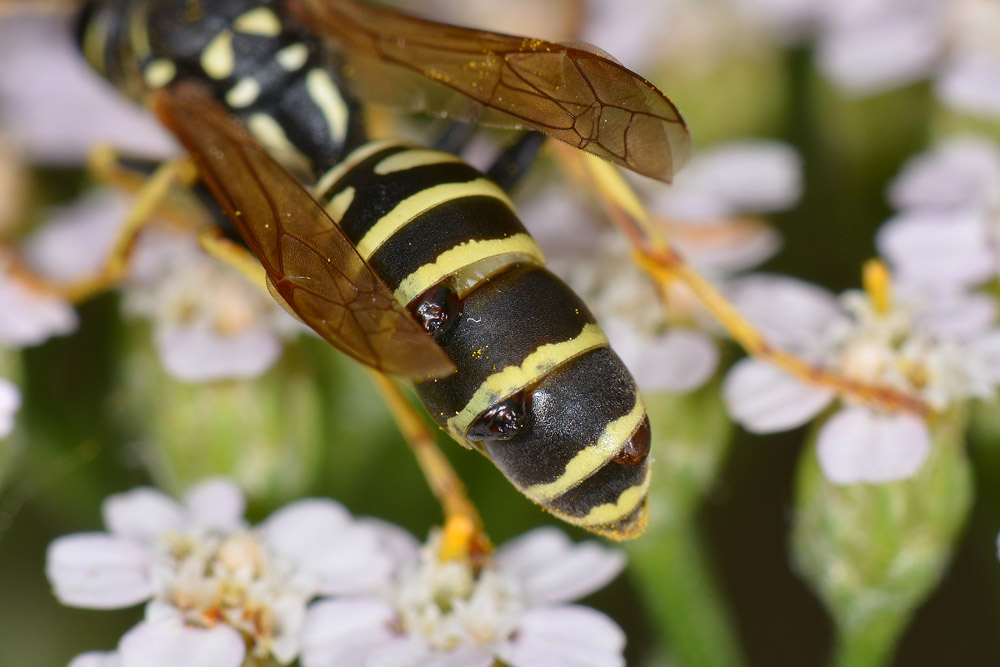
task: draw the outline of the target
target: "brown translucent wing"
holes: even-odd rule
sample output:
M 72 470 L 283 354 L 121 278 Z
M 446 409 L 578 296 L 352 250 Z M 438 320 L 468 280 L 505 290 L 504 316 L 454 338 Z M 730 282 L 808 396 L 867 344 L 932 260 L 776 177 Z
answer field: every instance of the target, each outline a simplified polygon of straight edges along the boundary
M 292 15 L 309 29 L 321 35 L 347 61 L 344 70 L 355 92 L 366 100 L 493 125 L 533 129 L 644 175 L 669 182 L 690 156 L 690 137 L 680 114 L 666 96 L 648 81 L 588 45 L 573 46 L 438 23 L 347 0 L 288 0 Z
M 456 369 L 446 354 L 394 298 L 391 291 L 358 254 L 352 243 L 294 176 L 281 166 L 198 84 L 181 83 L 156 93 L 153 109 L 193 156 L 203 179 L 264 268 L 273 287 L 292 312 L 334 346 L 363 363 L 383 372 L 420 379 L 446 376 Z

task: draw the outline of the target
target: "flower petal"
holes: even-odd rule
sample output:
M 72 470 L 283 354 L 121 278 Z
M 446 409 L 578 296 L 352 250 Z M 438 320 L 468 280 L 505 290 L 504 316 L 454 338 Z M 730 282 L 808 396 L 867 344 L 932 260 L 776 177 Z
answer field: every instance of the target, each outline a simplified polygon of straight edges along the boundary
M 243 525 L 243 516 L 246 506 L 244 495 L 238 486 L 227 478 L 210 478 L 200 482 L 186 492 L 184 502 L 190 517 L 202 528 L 229 531 L 240 529 Z
M 725 143 L 700 153 L 676 178 L 673 187 L 663 191 L 662 197 L 655 205 L 657 209 L 674 218 L 706 219 L 731 216 L 740 213 L 759 213 L 775 211 L 791 206 L 801 196 L 801 160 L 792 146 L 780 142 L 760 140 Z
M 807 386 L 774 366 L 751 359 L 744 359 L 732 367 L 724 383 L 723 396 L 732 418 L 750 431 L 756 433 L 770 433 L 794 428 L 803 424 L 816 415 L 834 399 L 835 395 L 831 390 Z
M 52 336 L 66 334 L 75 330 L 78 324 L 76 313 L 68 303 L 61 298 L 32 289 L 8 273 L 0 262 L 0 312 L 3 316 L 0 320 L 0 346 L 15 347 L 25 347 L 40 344 Z
M 622 652 L 627 638 L 621 628 L 605 615 L 590 608 L 575 605 L 532 609 L 523 614 L 514 640 L 504 649 L 501 659 L 513 667 L 535 667 L 541 665 L 548 667 L 619 667 L 625 664 Z
M 992 140 L 982 136 L 970 135 L 948 138 L 937 143 L 933 149 L 908 160 L 890 186 L 889 199 L 898 209 L 915 209 L 947 211 L 992 205 L 1000 195 L 1000 151 Z
M 565 533 L 555 527 L 546 527 L 533 530 L 505 544 L 497 550 L 495 558 L 500 567 L 520 579 L 527 599 L 533 604 L 566 602 L 580 598 L 601 588 L 616 577 L 624 568 L 626 559 L 623 552 L 608 548 L 596 542 L 573 543 Z
M 153 622 L 145 621 L 141 622 L 123 636 L 119 644 L 119 653 L 121 657 L 121 667 L 176 667 L 181 664 L 187 667 L 241 667 L 245 656 L 245 644 L 239 632 L 227 625 L 222 624 L 209 629 L 185 626 L 178 618 Z
M 393 641 L 397 636 L 389 629 L 396 618 L 395 610 L 388 603 L 372 598 L 344 598 L 323 600 L 310 606 L 303 626 L 301 660 L 304 667 L 361 667 L 370 652 Z
M 813 351 L 821 348 L 833 331 L 847 325 L 848 320 L 834 294 L 822 288 L 803 281 L 771 274 L 755 274 L 728 282 L 726 289 L 727 294 L 737 308 L 757 327 L 772 344 L 800 351 Z
M 692 329 L 673 329 L 660 336 L 652 337 L 644 335 L 626 322 L 615 319 L 609 319 L 604 322 L 604 329 L 616 353 L 620 356 L 632 373 L 639 387 L 645 391 L 689 392 L 703 385 L 712 375 L 717 367 L 719 355 L 717 347 L 706 334 Z
M 89 651 L 78 655 L 71 660 L 68 667 L 120 667 L 120 660 L 117 652 Z
M 850 407 L 842 410 L 832 416 L 820 430 L 817 443 L 819 461 L 825 476 L 834 484 L 848 484 L 864 482 L 881 483 L 909 478 L 919 470 L 930 451 L 930 434 L 924 421 L 912 415 L 904 414 L 885 415 L 877 414 L 863 407 Z
M 915 322 L 916 327 L 939 339 L 946 338 L 956 338 L 962 340 L 974 339 L 990 331 L 997 319 L 998 309 L 997 301 L 992 296 L 981 293 L 961 293 L 948 295 L 930 302 L 920 309 Z
M 0 439 L 7 437 L 13 431 L 14 425 L 14 416 L 20 408 L 22 400 L 20 391 L 16 385 L 4 378 L 0 377 Z
M 935 86 L 935 94 L 948 107 L 984 116 L 1000 116 L 1000 59 L 995 54 L 975 53 L 952 59 L 945 67 Z
M 841 88 L 856 94 L 867 94 L 895 88 L 927 76 L 942 47 L 938 25 L 919 16 L 899 12 L 882 20 L 873 20 L 831 31 L 821 40 L 818 50 L 818 67 Z
M 166 533 L 181 533 L 188 527 L 184 511 L 180 503 L 164 493 L 149 487 L 140 487 L 124 493 L 115 494 L 107 498 L 102 505 L 102 513 L 105 524 L 112 534 L 135 538 L 147 543 L 153 543 Z
M 25 242 L 24 249 L 26 259 L 32 267 L 50 279 L 67 282 L 91 277 L 104 268 L 113 245 L 131 206 L 130 201 L 119 193 L 107 188 L 101 188 L 90 192 L 66 206 L 53 210 L 44 224 L 35 230 Z
M 223 334 L 208 323 L 199 320 L 185 325 L 164 327 L 158 330 L 156 337 L 157 350 L 165 369 L 176 379 L 187 382 L 203 382 L 258 377 L 269 369 L 279 357 L 283 348 L 273 330 L 267 326 L 256 326 L 231 334 Z
M 128 101 L 91 70 L 80 56 L 79 48 L 74 42 L 69 16 L 43 15 L 39 13 L 5 18 L 0 24 L 0 96 L 4 101 L 4 125 L 31 160 L 49 163 L 82 165 L 93 146 L 100 144 L 113 145 L 124 154 L 165 159 L 177 154 L 176 143 L 147 110 Z
M 132 606 L 146 600 L 152 595 L 151 571 L 153 556 L 147 547 L 135 541 L 98 533 L 87 533 L 65 536 L 57 539 L 49 545 L 46 561 L 46 573 L 57 597 L 64 604 L 78 607 L 108 609 Z
M 298 565 L 301 574 L 311 581 L 317 592 L 324 594 L 354 594 L 371 592 L 385 583 L 394 568 L 391 552 L 381 541 L 385 528 L 355 522 L 343 507 L 333 501 L 324 499 L 309 499 L 290 504 L 270 517 L 259 529 L 264 539 L 275 552 Z
M 996 273 L 996 255 L 991 249 L 988 224 L 982 213 L 957 211 L 953 212 L 923 212 L 902 214 L 891 219 L 880 228 L 876 240 L 877 249 L 892 265 L 895 279 L 902 285 L 917 291 L 942 292 L 976 285 L 990 279 Z

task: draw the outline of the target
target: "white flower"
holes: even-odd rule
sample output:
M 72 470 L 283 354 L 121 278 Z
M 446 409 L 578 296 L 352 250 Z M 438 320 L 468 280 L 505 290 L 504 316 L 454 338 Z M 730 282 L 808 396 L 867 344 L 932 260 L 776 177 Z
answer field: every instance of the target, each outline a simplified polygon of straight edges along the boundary
M 68 334 L 75 330 L 77 323 L 76 313 L 66 300 L 30 283 L 0 255 L 0 314 L 0 346 L 11 347 L 26 347 L 40 344 L 52 336 Z
M 21 395 L 16 385 L 4 378 L 0 377 L 0 439 L 6 438 L 14 430 L 14 418 L 21 405 Z
M 166 370 L 174 377 L 182 381 L 197 382 L 256 377 L 268 370 L 279 357 L 283 348 L 283 337 L 300 330 L 299 326 L 269 297 L 229 267 L 202 252 L 192 234 L 161 228 L 151 228 L 144 231 L 132 259 L 130 279 L 123 304 L 127 312 L 150 319 L 153 325 L 156 348 Z
M 554 271 L 566 279 L 595 312 L 614 348 L 645 391 L 687 392 L 698 388 L 713 376 L 719 360 L 716 327 L 687 288 L 677 282 L 662 301 L 647 277 L 630 261 L 628 244 L 621 234 L 570 193 L 555 189 L 544 197 L 528 203 L 520 209 L 527 225 L 536 235 Z M 776 252 L 781 243 L 777 234 L 759 220 L 742 217 L 791 207 L 801 193 L 799 157 L 786 145 L 769 141 L 745 141 L 721 145 L 697 155 L 669 189 L 654 187 L 642 192 L 660 230 L 690 265 L 718 280 L 762 262 Z
M 299 656 L 299 636 L 308 602 L 316 595 L 361 594 L 377 589 L 387 579 L 393 563 L 384 543 L 395 538 L 388 527 L 376 522 L 354 520 L 342 507 L 330 500 L 304 500 L 287 506 L 253 529 L 241 519 L 245 501 L 236 487 L 225 480 L 209 480 L 194 487 L 180 503 L 153 489 L 142 488 L 108 498 L 102 509 L 109 533 L 86 533 L 60 537 L 49 546 L 46 570 L 58 599 L 66 605 L 102 609 L 117 608 L 147 602 L 145 619 L 122 638 L 115 657 L 123 667 L 192 664 L 240 666 L 247 655 L 259 659 L 270 657 L 284 665 Z M 108 655 L 88 654 L 77 659 L 98 664 L 114 664 Z
M 944 140 L 927 152 L 913 158 L 906 164 L 890 188 L 890 200 L 901 211 L 886 223 L 879 232 L 877 242 L 879 250 L 889 262 L 900 283 L 906 287 L 922 291 L 953 292 L 977 286 L 1000 275 L 1000 151 L 993 140 L 984 137 L 962 136 Z
M 620 628 L 603 614 L 568 602 L 600 588 L 617 575 L 625 564 L 623 554 L 593 542 L 575 545 L 557 528 L 537 529 L 498 549 L 494 558 L 478 567 L 467 560 L 440 560 L 440 536 L 435 534 L 421 550 L 414 542 L 398 544 L 399 568 L 390 588 L 381 595 L 319 601 L 309 609 L 303 633 L 302 663 L 305 667 L 399 665 L 447 665 L 457 667 L 488 667 L 498 660 L 513 667 L 532 667 L 543 665 L 615 666 L 624 664 L 621 654 L 626 639 Z
M 776 345 L 795 353 L 813 364 L 856 381 L 889 388 L 924 401 L 932 410 L 941 411 L 970 399 L 990 396 L 1000 377 L 997 359 L 1000 331 L 994 328 L 995 311 L 976 297 L 954 296 L 944 300 L 922 300 L 903 296 L 887 307 L 877 306 L 869 294 L 848 292 L 839 299 L 822 289 L 793 280 L 769 276 L 751 276 L 733 284 L 733 302 Z M 917 472 L 929 452 L 930 435 L 924 420 L 913 415 L 881 413 L 867 407 L 847 405 L 831 416 L 820 429 L 817 442 L 820 462 L 827 478 L 837 483 L 882 482 L 905 478 Z M 732 417 L 751 432 L 768 433 L 801 426 L 832 404 L 837 395 L 830 389 L 808 385 L 769 364 L 749 358 L 734 365 L 724 384 L 724 397 Z
M 110 144 L 127 154 L 159 158 L 171 157 L 177 153 L 176 143 L 151 115 L 139 106 L 126 100 L 85 63 L 73 38 L 70 11 L 59 17 L 53 12 L 49 15 L 6 16 L 0 19 L 0 122 L 28 159 L 34 162 L 81 165 L 91 149 L 98 143 Z
M 826 3 L 820 15 L 819 66 L 837 85 L 850 92 L 864 94 L 886 90 L 927 78 L 935 78 L 935 91 L 939 100 L 949 107 L 980 115 L 1000 115 L 1000 47 L 1000 6 L 991 0 L 851 0 L 843 2 Z

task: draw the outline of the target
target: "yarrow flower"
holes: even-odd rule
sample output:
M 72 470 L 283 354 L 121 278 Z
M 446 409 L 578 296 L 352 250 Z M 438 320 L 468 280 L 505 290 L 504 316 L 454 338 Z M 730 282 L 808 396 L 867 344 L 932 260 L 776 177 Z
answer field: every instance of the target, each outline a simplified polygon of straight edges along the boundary
M 196 486 L 179 503 L 157 490 L 142 488 L 108 498 L 102 508 L 109 533 L 84 533 L 57 538 L 48 548 L 46 572 L 60 602 L 71 606 L 100 609 L 120 608 L 146 602 L 145 619 L 123 636 L 115 653 L 84 653 L 75 665 L 115 664 L 170 667 L 183 664 L 242 665 L 247 658 L 288 664 L 300 655 L 300 633 L 308 602 L 317 595 L 349 594 L 358 595 L 378 589 L 386 580 L 393 564 L 384 543 L 395 540 L 394 529 L 378 522 L 353 519 L 341 505 L 329 500 L 305 500 L 290 504 L 253 529 L 242 518 L 244 497 L 231 482 L 211 479 Z
M 908 161 L 890 187 L 889 198 L 899 212 L 882 227 L 877 238 L 878 249 L 891 265 L 901 284 L 909 288 L 940 293 L 955 293 L 977 287 L 1000 276 L 1000 150 L 993 139 L 970 135 L 948 138 Z
M 890 89 L 926 78 L 935 78 L 935 94 L 946 106 L 975 114 L 996 116 L 1000 111 L 1000 30 L 1000 6 L 989 0 L 918 0 L 914 2 L 900 2 L 896 0 L 858 0 L 847 2 L 826 3 L 819 13 L 818 66 L 839 86 L 855 93 L 870 93 Z
M 934 411 L 940 412 L 971 399 L 989 396 L 1000 379 L 1000 335 L 991 320 L 978 317 L 979 301 L 960 297 L 938 300 L 902 295 L 893 299 L 889 288 L 846 292 L 840 299 L 820 288 L 790 279 L 761 275 L 748 277 L 733 285 L 731 297 L 736 305 L 776 344 L 823 368 L 863 383 L 885 387 L 922 400 Z M 929 452 L 930 434 L 924 419 L 908 413 L 883 413 L 867 407 L 848 403 L 839 407 L 821 426 L 817 441 L 819 460 L 826 477 L 835 483 L 884 482 L 906 478 L 918 472 Z M 734 419 L 752 432 L 767 433 L 786 430 L 806 423 L 833 403 L 837 395 L 830 389 L 810 386 L 767 363 L 748 358 L 733 366 L 724 384 L 724 398 Z
M 676 283 L 662 299 L 650 281 L 630 260 L 630 248 L 623 235 L 570 192 L 554 188 L 543 197 L 526 203 L 521 210 L 528 227 L 537 237 L 553 268 L 583 296 L 601 323 L 615 348 L 644 390 L 682 392 L 695 390 L 711 378 L 717 367 L 719 354 L 715 340 L 719 331 L 686 286 Z M 701 273 L 720 282 L 769 258 L 780 246 L 780 237 L 760 219 L 749 217 L 790 207 L 798 199 L 801 187 L 798 155 L 788 146 L 770 140 L 728 143 L 702 152 L 677 176 L 671 189 L 654 188 L 641 192 L 658 228 L 683 258 Z M 556 222 L 572 220 L 573 232 Z
M 21 348 L 40 344 L 52 336 L 68 334 L 75 330 L 78 322 L 75 311 L 65 299 L 46 290 L 41 286 L 33 283 L 16 268 L 0 249 L 0 312 L 3 316 L 0 320 L 0 347 Z
M 605 615 L 586 607 L 566 603 L 597 590 L 617 575 L 624 566 L 624 555 L 593 542 L 573 545 L 561 531 L 551 527 L 532 531 L 498 549 L 490 561 L 478 566 L 467 559 L 441 559 L 441 533 L 435 533 L 421 549 L 414 540 L 397 542 L 397 570 L 388 587 L 380 595 L 324 600 L 311 606 L 304 625 L 302 662 L 305 667 L 345 667 L 375 665 L 452 665 L 456 667 L 488 667 L 499 661 L 512 667 L 571 664 L 592 667 L 623 665 L 624 632 Z
M 157 352 L 166 370 L 175 378 L 189 383 L 255 377 L 267 371 L 280 356 L 285 338 L 304 330 L 273 301 L 232 269 L 201 250 L 193 230 L 153 222 L 141 230 L 130 258 L 124 286 L 124 310 L 129 314 L 151 320 Z M 129 208 L 131 200 L 101 188 L 58 210 L 24 242 L 26 256 L 33 269 L 51 280 L 67 285 L 99 274 L 106 264 Z

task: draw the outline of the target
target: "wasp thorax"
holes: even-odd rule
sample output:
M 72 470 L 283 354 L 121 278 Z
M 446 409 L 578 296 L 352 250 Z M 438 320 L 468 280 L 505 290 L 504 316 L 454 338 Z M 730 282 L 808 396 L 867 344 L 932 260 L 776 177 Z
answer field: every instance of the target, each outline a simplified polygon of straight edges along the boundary
M 447 285 L 439 285 L 430 289 L 415 300 L 409 308 L 417 320 L 432 337 L 436 339 L 448 331 L 454 323 L 461 309 L 461 302 L 456 291 Z
M 527 428 L 528 416 L 530 408 L 530 392 L 524 390 L 512 396 L 488 410 L 473 422 L 466 434 L 466 438 L 473 441 L 488 440 L 510 440 Z

